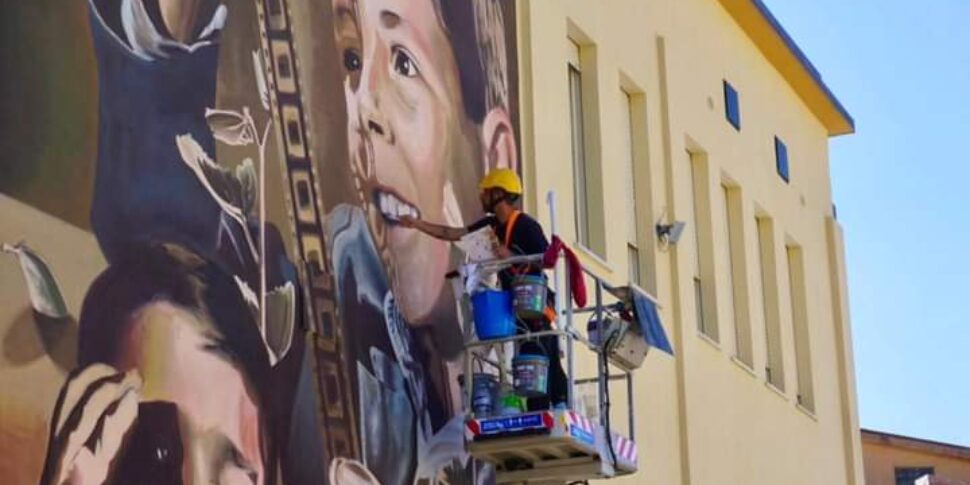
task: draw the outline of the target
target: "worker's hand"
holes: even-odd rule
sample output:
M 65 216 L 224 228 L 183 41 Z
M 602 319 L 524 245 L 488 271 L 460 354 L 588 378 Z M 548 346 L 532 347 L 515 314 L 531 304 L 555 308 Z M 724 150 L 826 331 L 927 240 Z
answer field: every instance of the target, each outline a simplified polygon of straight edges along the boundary
M 514 255 L 508 248 L 503 245 L 496 245 L 495 251 L 499 259 L 506 259 Z
M 404 215 L 399 217 L 399 223 L 402 227 L 409 228 L 417 228 L 419 220 L 409 215 Z
M 138 413 L 140 378 L 135 371 L 124 373 L 104 364 L 94 364 L 69 378 L 62 389 L 51 422 L 52 431 L 41 481 L 41 485 L 82 484 L 100 484 L 106 482 L 112 462 L 120 450 L 125 435 L 133 425 Z

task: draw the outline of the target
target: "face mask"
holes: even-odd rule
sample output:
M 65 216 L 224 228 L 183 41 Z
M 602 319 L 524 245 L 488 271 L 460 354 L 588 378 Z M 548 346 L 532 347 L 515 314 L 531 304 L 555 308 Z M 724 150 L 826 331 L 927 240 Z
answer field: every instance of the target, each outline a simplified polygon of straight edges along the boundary
M 483 198 L 483 210 L 487 213 L 494 214 L 496 206 L 503 200 L 503 195 L 498 191 L 493 189 L 489 189 Z

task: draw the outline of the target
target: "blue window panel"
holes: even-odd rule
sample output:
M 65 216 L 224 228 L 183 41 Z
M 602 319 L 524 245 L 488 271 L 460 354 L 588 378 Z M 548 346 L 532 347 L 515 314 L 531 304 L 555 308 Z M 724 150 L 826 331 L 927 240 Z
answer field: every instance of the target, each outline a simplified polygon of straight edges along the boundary
M 789 162 L 787 147 L 783 141 L 777 137 L 775 137 L 776 168 L 779 175 L 786 183 L 790 183 Z
M 738 93 L 728 81 L 724 80 L 723 82 L 724 94 L 725 116 L 728 121 L 736 130 L 740 131 L 741 127 L 741 119 Z

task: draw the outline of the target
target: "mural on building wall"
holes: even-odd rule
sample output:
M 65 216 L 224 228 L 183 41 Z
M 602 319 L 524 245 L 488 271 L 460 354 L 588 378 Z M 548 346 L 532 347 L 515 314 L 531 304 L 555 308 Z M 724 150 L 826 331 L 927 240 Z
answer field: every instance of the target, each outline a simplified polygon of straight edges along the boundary
M 464 226 L 481 216 L 476 183 L 491 167 L 518 167 L 515 12 L 512 0 L 249 0 L 222 4 L 214 0 L 42 0 L 2 5 L 4 94 L 0 114 L 0 147 L 17 156 L 0 161 L 0 201 L 19 214 L 0 221 L 0 303 L 23 312 L 0 314 L 0 383 L 17 383 L 0 391 L 0 475 L 13 483 L 488 483 L 494 474 L 464 453 L 458 379 L 465 322 L 455 290 L 443 276 L 463 258 L 452 246 L 398 225 L 401 215 L 418 215 L 433 222 Z M 52 263 L 70 251 L 26 234 L 44 233 L 32 221 L 52 221 L 48 232 L 95 240 L 96 248 L 72 256 L 103 262 L 95 275 L 77 275 Z M 84 295 L 74 306 L 65 295 Z

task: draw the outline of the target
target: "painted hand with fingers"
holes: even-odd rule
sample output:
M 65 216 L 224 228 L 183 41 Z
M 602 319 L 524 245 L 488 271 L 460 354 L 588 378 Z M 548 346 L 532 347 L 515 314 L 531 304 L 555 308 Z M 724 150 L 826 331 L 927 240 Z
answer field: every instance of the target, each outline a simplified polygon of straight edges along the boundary
M 62 389 L 54 409 L 47 454 L 40 485 L 83 484 L 101 484 L 108 480 L 113 460 L 119 453 L 123 440 L 137 418 L 141 380 L 136 371 L 123 372 L 104 364 L 94 364 L 72 374 Z

